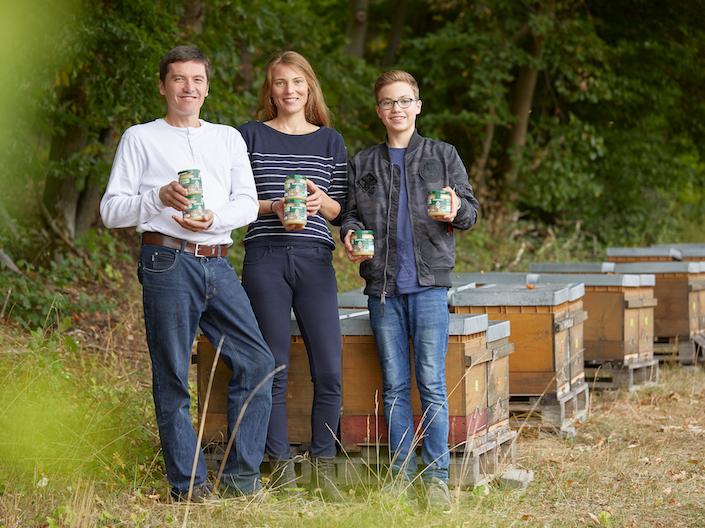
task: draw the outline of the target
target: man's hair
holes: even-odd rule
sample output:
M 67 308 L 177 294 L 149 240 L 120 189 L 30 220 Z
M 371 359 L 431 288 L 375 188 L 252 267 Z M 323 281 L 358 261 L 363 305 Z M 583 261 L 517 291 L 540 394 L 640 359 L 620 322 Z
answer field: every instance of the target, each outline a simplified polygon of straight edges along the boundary
M 271 97 L 274 69 L 281 63 L 301 72 L 306 80 L 309 90 L 308 98 L 305 107 L 305 113 L 306 121 L 317 126 L 330 126 L 330 115 L 319 82 L 312 67 L 305 57 L 294 51 L 284 51 L 273 56 L 267 64 L 265 78 L 260 91 L 260 107 L 258 111 L 258 117 L 262 120 L 267 121 L 277 117 L 277 109 Z
M 160 79 L 163 83 L 169 70 L 169 64 L 180 62 L 187 62 L 192 61 L 201 63 L 205 66 L 206 74 L 206 80 L 209 81 L 210 75 L 210 63 L 206 56 L 197 48 L 193 46 L 177 46 L 166 53 L 160 62 L 159 69 Z
M 374 89 L 375 99 L 377 99 L 379 92 L 384 86 L 397 82 L 403 82 L 409 84 L 412 89 L 414 97 L 418 100 L 419 98 L 419 89 L 418 84 L 414 77 L 406 71 L 398 70 L 393 70 L 382 73 L 375 82 Z

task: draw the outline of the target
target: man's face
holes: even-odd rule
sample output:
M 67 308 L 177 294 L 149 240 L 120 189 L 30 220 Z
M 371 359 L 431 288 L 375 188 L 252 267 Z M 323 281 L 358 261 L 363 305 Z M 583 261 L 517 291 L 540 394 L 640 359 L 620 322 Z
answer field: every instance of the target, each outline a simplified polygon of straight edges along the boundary
M 412 88 L 408 83 L 402 82 L 395 82 L 384 86 L 378 91 L 376 110 L 378 116 L 386 128 L 388 133 L 401 134 L 414 129 L 416 117 L 420 114 L 422 102 L 416 98 Z M 401 108 L 399 102 L 412 99 L 410 106 L 406 108 Z M 391 101 L 398 101 L 392 104 L 391 108 L 385 109 L 380 104 L 384 105 L 385 100 L 388 104 Z
M 165 97 L 167 105 L 167 114 L 176 117 L 189 117 L 198 116 L 204 100 L 208 93 L 208 83 L 205 65 L 199 62 L 188 61 L 171 63 L 164 81 L 160 81 L 160 94 Z

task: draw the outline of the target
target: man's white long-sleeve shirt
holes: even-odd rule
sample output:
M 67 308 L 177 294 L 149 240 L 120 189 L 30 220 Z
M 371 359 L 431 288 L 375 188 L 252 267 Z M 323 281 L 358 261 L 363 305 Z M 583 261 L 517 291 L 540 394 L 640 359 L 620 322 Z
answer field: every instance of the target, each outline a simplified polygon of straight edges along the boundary
M 239 132 L 232 127 L 200 121 L 201 126 L 196 128 L 173 127 L 162 118 L 149 123 L 132 126 L 123 134 L 115 156 L 108 185 L 100 205 L 101 216 L 106 228 L 136 227 L 138 232 L 152 231 L 198 243 L 213 244 L 231 244 L 230 232 L 255 220 L 258 212 L 257 194 L 246 146 Z M 159 197 L 159 188 L 178 178 L 178 172 L 187 169 L 200 169 L 205 207 L 214 213 L 213 225 L 206 231 L 197 233 L 182 228 L 171 216 L 182 216 L 180 211 L 164 206 Z

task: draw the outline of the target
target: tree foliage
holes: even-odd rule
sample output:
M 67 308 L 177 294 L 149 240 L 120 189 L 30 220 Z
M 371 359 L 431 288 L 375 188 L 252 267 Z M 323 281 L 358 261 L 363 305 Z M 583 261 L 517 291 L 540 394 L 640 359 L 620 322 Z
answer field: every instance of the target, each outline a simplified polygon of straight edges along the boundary
M 489 220 L 500 223 L 516 212 L 548 227 L 579 223 L 604 243 L 640 243 L 678 235 L 702 216 L 703 144 L 700 140 L 705 129 L 704 61 L 705 35 L 698 22 L 705 0 L 664 2 L 589 0 L 424 0 L 335 2 L 331 0 L 168 0 L 74 1 L 51 48 L 41 58 L 43 76 L 29 70 L 20 73 L 25 104 L 41 110 L 31 141 L 13 141 L 14 158 L 42 186 L 49 217 L 72 238 L 96 223 L 96 204 L 104 187 L 118 137 L 127 126 L 163 115 L 163 103 L 157 94 L 157 61 L 173 44 L 198 44 L 212 59 L 214 70 L 203 118 L 235 125 L 255 117 L 264 64 L 276 50 L 297 49 L 310 59 L 319 76 L 335 120 L 352 153 L 380 139 L 383 133 L 374 112 L 372 86 L 377 73 L 388 66 L 407 69 L 419 79 L 424 105 L 418 124 L 422 133 L 455 143 L 463 157 Z

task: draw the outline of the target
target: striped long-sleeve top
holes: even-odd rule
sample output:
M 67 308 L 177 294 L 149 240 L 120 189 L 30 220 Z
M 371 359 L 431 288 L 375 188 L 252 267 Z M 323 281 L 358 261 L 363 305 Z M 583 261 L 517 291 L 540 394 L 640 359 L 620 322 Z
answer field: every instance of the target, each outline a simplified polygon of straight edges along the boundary
M 282 198 L 284 193 L 284 181 L 287 175 L 299 174 L 308 178 L 332 198 L 341 204 L 341 213 L 344 208 L 347 191 L 346 165 L 347 155 L 342 136 L 332 128 L 322 127 L 312 133 L 300 135 L 286 134 L 260 122 L 251 121 L 238 128 L 247 146 L 259 200 L 268 200 Z M 325 219 L 319 214 L 308 217 L 305 228 L 301 231 L 287 232 L 275 214 L 261 214 L 249 227 L 244 239 L 245 245 L 261 241 L 294 244 L 301 242 L 318 242 L 334 248 L 335 244 Z

